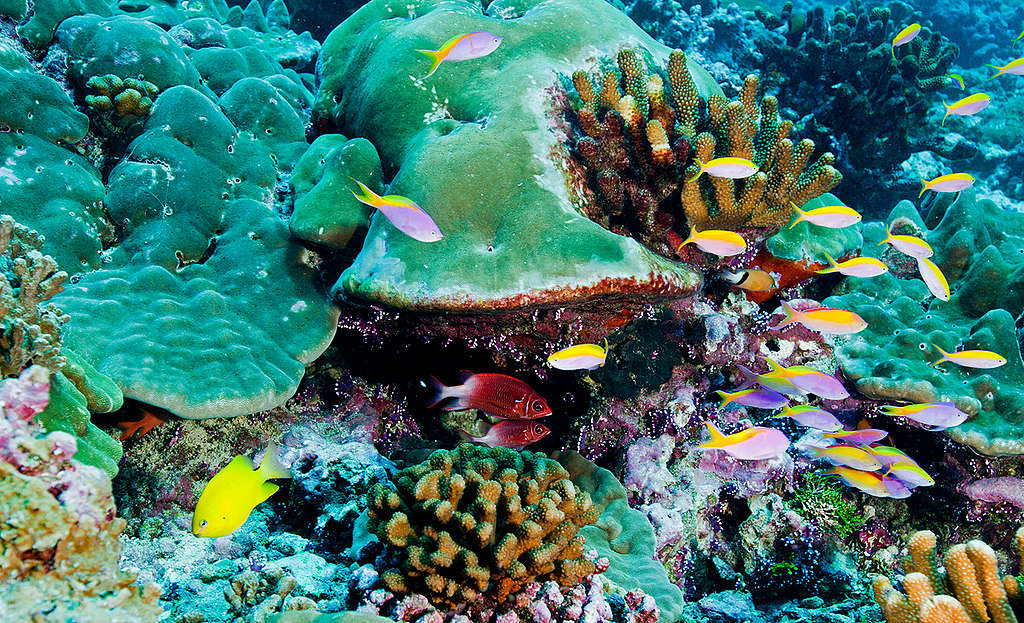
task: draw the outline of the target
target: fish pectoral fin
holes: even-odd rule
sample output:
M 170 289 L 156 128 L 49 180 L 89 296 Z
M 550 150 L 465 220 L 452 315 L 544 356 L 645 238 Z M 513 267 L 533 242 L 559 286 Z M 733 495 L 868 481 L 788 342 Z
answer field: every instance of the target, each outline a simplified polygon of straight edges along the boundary
M 259 491 L 261 496 L 257 503 L 261 503 L 266 500 L 279 490 L 281 488 L 277 485 L 269 482 L 266 482 L 260 485 Z

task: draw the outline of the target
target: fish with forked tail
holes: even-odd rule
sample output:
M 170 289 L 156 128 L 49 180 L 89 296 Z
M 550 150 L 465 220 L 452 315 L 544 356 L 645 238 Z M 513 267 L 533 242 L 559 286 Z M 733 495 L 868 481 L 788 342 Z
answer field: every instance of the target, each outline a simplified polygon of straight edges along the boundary
M 551 415 L 552 411 L 545 399 L 525 382 L 507 375 L 490 373 L 475 374 L 467 371 L 461 371 L 458 385 L 446 386 L 431 376 L 430 383 L 434 394 L 428 406 L 434 406 L 444 400 L 455 399 L 450 403 L 441 407 L 446 410 L 478 409 L 492 416 L 504 419 L 536 419 Z

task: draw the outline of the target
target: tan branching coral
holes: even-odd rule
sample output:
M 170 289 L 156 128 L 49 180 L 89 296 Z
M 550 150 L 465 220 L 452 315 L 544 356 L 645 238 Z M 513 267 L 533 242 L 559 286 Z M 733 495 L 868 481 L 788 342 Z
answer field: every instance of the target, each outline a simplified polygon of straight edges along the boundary
M 159 92 L 159 86 L 142 79 L 130 78 L 123 79 L 113 74 L 93 76 L 85 84 L 90 93 L 84 97 L 86 105 L 100 113 L 109 113 L 116 122 L 122 124 L 130 123 L 148 115 Z
M 563 466 L 540 453 L 462 444 L 453 451 L 435 451 L 425 462 L 402 470 L 394 477 L 395 490 L 378 483 L 369 491 L 369 528 L 384 542 L 402 550 L 401 568 L 384 571 L 380 577 L 387 588 L 396 593 L 421 592 L 438 606 L 455 607 L 483 595 L 499 602 L 533 580 L 553 580 L 564 586 L 572 586 L 595 571 L 594 564 L 584 557 L 584 540 L 576 534 L 580 527 L 596 522 L 599 513 L 588 494 L 575 486 Z
M 68 274 L 58 269 L 55 259 L 38 251 L 43 243 L 43 237 L 37 232 L 17 223 L 7 214 L 0 217 L 0 332 L 0 373 L 5 377 L 14 376 L 31 363 L 41 365 L 53 372 L 59 371 L 67 362 L 60 352 L 60 328 L 69 318 L 52 304 L 45 303 L 62 290 Z
M 618 233 L 634 235 L 655 251 L 670 256 L 690 226 L 700 229 L 752 229 L 777 230 L 791 219 L 790 201 L 800 205 L 836 186 L 841 180 L 831 153 L 824 153 L 811 163 L 816 148 L 812 140 L 795 141 L 789 137 L 793 124 L 779 119 L 777 100 L 769 95 L 758 102 L 759 78 L 748 75 L 738 99 L 730 101 L 718 94 L 702 101 L 681 50 L 672 51 L 666 71 L 667 79 L 657 72 L 649 73 L 634 49 L 622 49 L 617 56 L 618 71 L 606 70 L 597 81 L 581 70 L 571 76 L 577 98 L 572 115 L 580 134 L 573 147 L 584 164 L 596 198 L 595 205 L 583 205 L 589 217 Z M 696 160 L 703 162 L 725 156 L 751 159 L 760 169 L 753 177 L 737 180 L 705 176 L 692 180 L 700 170 Z
M 996 555 L 990 546 L 979 540 L 951 546 L 942 559 L 944 573 L 940 570 L 936 536 L 928 530 L 913 534 L 908 542 L 910 556 L 905 565 L 908 572 L 902 581 L 904 593 L 897 591 L 885 576 L 876 576 L 873 581 L 874 594 L 888 623 L 1016 623 L 1024 614 L 1024 601 L 1017 578 L 1008 573 L 1004 576 L 1000 575 Z M 1024 526 L 1015 533 L 1014 544 L 1019 563 L 1024 569 Z

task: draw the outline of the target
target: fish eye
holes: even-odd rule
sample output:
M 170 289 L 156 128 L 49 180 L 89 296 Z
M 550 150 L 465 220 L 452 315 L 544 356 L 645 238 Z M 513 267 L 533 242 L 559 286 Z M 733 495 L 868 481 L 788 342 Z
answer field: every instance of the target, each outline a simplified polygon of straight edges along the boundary
M 208 521 L 206 520 L 202 520 L 202 521 L 200 524 L 200 528 L 204 528 L 208 525 Z
M 531 406 L 534 411 L 539 411 L 543 410 L 543 408 L 542 403 L 538 400 L 539 401 L 534 401 Z

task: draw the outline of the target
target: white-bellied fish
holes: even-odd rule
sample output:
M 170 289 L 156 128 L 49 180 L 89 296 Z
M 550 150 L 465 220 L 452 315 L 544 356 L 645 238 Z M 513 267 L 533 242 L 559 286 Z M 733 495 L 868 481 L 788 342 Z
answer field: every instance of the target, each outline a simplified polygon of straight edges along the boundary
M 839 476 L 845 484 L 875 497 L 906 498 L 911 494 L 910 490 L 896 479 L 876 472 L 859 470 L 841 466 L 837 466 L 826 472 Z
M 742 364 L 735 364 L 740 371 L 744 378 L 743 382 L 735 389 L 740 390 L 746 389 L 755 384 L 760 385 L 765 388 L 783 394 L 795 396 L 803 395 L 805 392 L 796 387 L 787 379 L 775 376 L 769 376 L 771 371 L 765 374 L 759 374 L 754 372 Z
M 816 395 L 826 399 L 839 400 L 849 397 L 850 395 L 841 382 L 833 376 L 803 365 L 798 365 L 787 367 L 781 365 L 770 358 L 765 358 L 771 367 L 771 372 L 759 375 L 759 379 L 784 379 L 802 392 Z
M 810 329 L 823 333 L 842 335 L 858 333 L 867 327 L 868 323 L 855 312 L 834 308 L 818 307 L 798 311 L 793 308 L 785 301 L 780 301 L 786 317 L 777 324 L 768 328 L 776 330 L 793 323 L 800 323 Z
M 780 430 L 764 427 L 753 427 L 725 436 L 712 422 L 705 422 L 712 439 L 696 447 L 698 449 L 721 449 L 735 458 L 746 460 L 757 460 L 773 458 L 777 457 L 784 453 L 789 446 L 789 439 Z
M 933 256 L 934 252 L 927 242 L 918 237 L 910 235 L 896 235 L 892 234 L 887 223 L 886 228 L 886 238 L 879 242 L 878 246 L 888 243 L 900 252 L 915 258 L 925 258 Z
M 699 173 L 686 181 L 693 182 L 703 174 L 706 173 L 710 176 L 733 179 L 741 179 L 749 177 L 753 175 L 758 171 L 758 167 L 749 159 L 736 157 L 724 157 L 713 159 L 705 163 L 695 158 L 694 162 L 699 166 Z
M 966 173 L 953 173 L 951 174 L 943 175 L 930 180 L 921 179 L 923 187 L 919 194 L 919 198 L 928 190 L 935 192 L 946 193 L 959 192 L 973 185 L 975 181 L 974 177 Z
M 915 23 L 902 28 L 893 39 L 891 47 L 892 58 L 895 59 L 895 50 L 896 48 L 906 44 L 915 39 L 921 33 L 921 24 Z
M 969 418 L 968 414 L 960 410 L 951 402 L 933 402 L 900 406 L 884 405 L 879 408 L 886 415 L 896 417 L 904 417 L 929 427 L 931 430 L 938 431 L 957 426 L 961 424 Z
M 947 361 L 963 367 L 982 369 L 989 369 L 999 367 L 1007 363 L 1007 359 L 1000 355 L 991 351 L 983 350 L 972 350 L 947 352 L 937 345 L 932 344 L 943 356 L 931 365 L 936 368 L 939 364 Z
M 785 396 L 777 392 L 766 389 L 743 389 L 732 392 L 716 391 L 716 392 L 722 400 L 720 407 L 724 408 L 729 404 L 733 403 L 745 406 L 766 409 L 775 409 L 780 408 L 788 404 L 789 399 Z
M 255 507 L 279 490 L 279 486 L 267 481 L 279 478 L 290 478 L 290 471 L 279 462 L 276 445 L 270 444 L 258 469 L 247 456 L 237 456 L 211 478 L 204 488 L 197 502 L 192 519 L 192 531 L 194 535 L 204 537 L 219 537 L 231 534 L 245 522 Z
M 691 226 L 689 237 L 677 247 L 677 251 L 687 244 L 692 242 L 703 251 L 723 257 L 733 256 L 743 252 L 746 248 L 746 242 L 740 235 L 734 232 L 723 230 L 706 230 L 702 232 L 698 232 L 695 227 Z
M 944 124 L 949 115 L 962 116 L 969 116 L 977 113 L 984 109 L 991 103 L 991 99 L 989 95 L 985 93 L 976 93 L 959 100 L 951 105 L 943 101 L 943 105 L 946 109 L 946 113 L 940 126 Z
M 1016 75 L 1024 75 L 1024 57 L 1015 60 L 1002 67 L 990 64 L 986 66 L 997 69 L 998 73 L 988 79 L 991 80 L 1005 74 Z
M 595 344 L 579 344 L 558 351 L 550 355 L 547 360 L 548 364 L 557 369 L 564 370 L 592 370 L 604 365 L 607 357 L 607 341 L 604 346 Z
M 909 458 L 891 463 L 885 470 L 883 474 L 897 479 L 904 484 L 910 487 L 925 486 L 931 486 L 935 484 L 934 478 L 923 469 L 914 461 Z
M 863 256 L 855 257 L 842 262 L 837 262 L 830 254 L 826 253 L 825 254 L 829 264 L 828 268 L 815 271 L 820 274 L 839 273 L 846 276 L 864 278 L 877 276 L 882 274 L 888 272 L 888 267 L 879 260 L 871 257 Z
M 405 234 L 421 242 L 435 242 L 441 240 L 443 236 L 437 225 L 425 211 L 408 198 L 398 195 L 378 195 L 361 182 L 353 179 L 360 189 L 361 193 L 352 192 L 353 196 L 360 202 L 379 210 L 392 225 Z
M 416 51 L 428 56 L 433 61 L 429 72 L 424 78 L 428 77 L 436 71 L 442 62 L 447 61 L 451 62 L 469 60 L 484 57 L 496 50 L 502 41 L 502 37 L 486 31 L 478 31 L 455 36 L 448 40 L 437 50 L 417 49 Z
M 862 216 L 855 210 L 843 205 L 825 206 L 804 211 L 793 202 L 790 202 L 792 207 L 800 216 L 790 225 L 790 229 L 794 228 L 797 224 L 805 220 L 815 225 L 828 228 L 843 228 L 856 224 L 862 220 Z
M 888 436 L 888 432 L 880 429 L 862 428 L 850 431 L 838 431 L 828 432 L 823 435 L 824 437 L 838 440 L 860 446 L 863 446 L 880 441 Z
M 769 273 L 763 270 L 757 269 L 741 269 L 734 271 L 727 269 L 722 269 L 718 274 L 721 279 L 734 286 L 742 289 L 754 292 L 760 292 L 769 291 L 773 289 L 777 286 L 775 278 Z
M 882 465 L 872 454 L 861 448 L 847 445 L 834 445 L 824 448 L 813 448 L 812 450 L 816 458 L 823 458 L 829 461 L 834 465 L 840 465 L 866 471 L 875 471 L 881 469 Z
M 842 429 L 842 424 L 833 414 L 821 408 L 810 405 L 793 405 L 786 408 L 774 417 L 788 417 L 792 419 L 800 425 L 825 431 L 837 431 Z
M 933 296 L 943 301 L 949 301 L 950 297 L 950 291 L 948 283 L 944 275 L 937 265 L 930 258 L 917 258 L 917 263 L 919 272 L 924 282 Z

